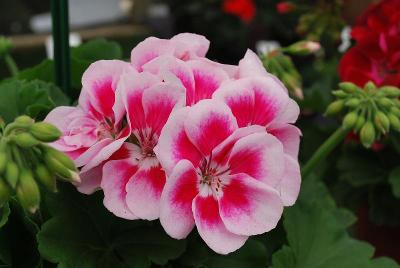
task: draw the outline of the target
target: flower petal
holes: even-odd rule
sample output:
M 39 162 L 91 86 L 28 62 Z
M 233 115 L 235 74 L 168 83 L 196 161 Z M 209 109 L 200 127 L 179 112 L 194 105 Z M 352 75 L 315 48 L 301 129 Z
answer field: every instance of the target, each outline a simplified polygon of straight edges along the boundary
M 161 168 L 157 161 L 153 161 L 149 159 L 144 160 L 155 163 L 144 163 L 143 160 L 139 162 L 139 169 L 137 172 L 126 185 L 126 201 L 129 209 L 141 219 L 150 220 L 154 220 L 159 217 L 160 199 L 163 188 L 166 180 L 164 171 Z
M 171 38 L 171 41 L 177 43 L 177 48 L 175 54 L 179 59 L 186 60 L 191 59 L 196 57 L 204 57 L 208 50 L 210 45 L 210 41 L 203 36 L 191 33 L 181 33 Z
M 187 115 L 187 118 L 184 123 L 185 130 L 190 140 L 199 150 L 204 156 L 208 156 L 215 147 L 223 141 L 238 128 L 236 120 L 228 106 L 221 101 L 211 100 L 204 100 L 191 107 Z
M 285 107 L 283 107 L 278 115 L 268 127 L 269 128 L 274 128 L 283 124 L 291 123 L 295 123 L 297 120 L 300 113 L 300 109 L 298 104 L 297 103 L 297 102 L 290 98 L 289 99 Z
M 277 138 L 265 132 L 263 133 L 257 133 L 251 134 L 238 140 L 233 147 L 231 153 L 228 163 L 231 170 L 231 174 L 235 174 L 244 173 L 275 188 L 279 184 L 283 174 L 285 166 L 283 149 L 282 145 Z
M 234 81 L 225 83 L 213 94 L 213 98 L 219 99 L 226 103 L 231 109 L 234 116 L 236 117 L 239 127 L 243 127 L 247 126 L 252 123 L 254 115 L 254 107 L 255 102 L 254 97 L 254 92 L 252 88 L 251 81 L 246 79 L 242 79 Z
M 155 85 L 149 88 L 143 92 L 142 102 L 147 125 L 149 127 L 159 136 L 161 130 L 164 126 L 170 115 L 173 110 L 185 106 L 186 95 L 186 91 L 184 87 L 179 84 L 166 82 Z
M 272 188 L 260 182 L 245 174 L 237 174 L 229 177 L 230 181 L 223 189 L 223 194 L 219 201 L 219 210 L 222 220 L 229 231 L 236 234 L 250 236 L 265 233 L 276 227 L 278 222 L 281 217 L 283 210 L 283 205 L 278 192 Z
M 299 163 L 289 155 L 285 155 L 285 172 L 282 180 L 280 186 L 280 193 L 282 201 L 285 206 L 290 206 L 294 204 L 299 194 L 301 183 L 301 176 Z
M 202 156 L 198 150 L 191 142 L 187 136 L 184 127 L 184 122 L 187 117 L 188 112 L 190 108 L 186 107 L 173 112 L 162 130 L 157 145 L 154 150 L 167 175 L 171 174 L 174 167 L 180 160 L 185 159 L 190 161 L 194 166 L 198 166 Z
M 206 99 L 210 99 L 215 90 L 220 87 L 222 82 L 229 79 L 228 74 L 220 68 L 216 67 L 205 60 L 195 60 L 187 62 L 192 70 L 194 76 L 195 84 L 195 91 L 194 104 L 201 100 Z
M 216 252 L 220 254 L 227 254 L 236 250 L 243 246 L 249 236 L 238 235 L 228 231 L 221 219 L 219 213 L 218 202 L 211 196 L 205 196 L 197 195 L 193 202 L 192 208 L 194 217 L 198 232 L 207 245 Z
M 74 160 L 75 164 L 77 167 L 81 167 L 89 163 L 96 155 L 100 153 L 101 150 L 113 142 L 113 140 L 108 138 L 107 138 L 98 142 L 92 146 L 90 147 L 77 158 Z
M 76 185 L 79 192 L 89 195 L 100 189 L 101 182 L 102 178 L 102 174 L 103 164 L 100 165 L 89 170 L 85 172 L 82 172 L 79 174 L 81 181 L 80 183 Z
M 183 239 L 190 233 L 194 226 L 194 220 L 192 210 L 192 202 L 198 193 L 198 188 L 199 178 L 192 163 L 187 160 L 181 160 L 175 167 L 172 173 L 168 178 L 164 189 L 161 196 L 160 221 L 167 234 L 176 239 Z
M 137 171 L 138 170 L 137 161 L 135 161 L 133 157 L 128 159 L 110 161 L 105 164 L 103 168 L 103 176 L 101 184 L 104 194 L 104 205 L 109 211 L 113 213 L 117 216 L 123 218 L 132 220 L 139 218 L 131 212 L 128 207 L 126 203 L 126 185 L 128 182 Z
M 267 72 L 258 56 L 252 50 L 248 49 L 244 57 L 239 63 L 239 67 L 238 74 L 239 78 L 259 76 L 268 76 L 268 72 Z
M 299 151 L 301 132 L 297 127 L 289 124 L 283 125 L 285 126 L 269 130 L 268 128 L 268 133 L 269 133 L 278 138 L 281 142 L 285 153 L 290 155 L 291 156 L 295 159 L 297 159 Z
M 102 60 L 91 64 L 82 76 L 82 93 L 79 99 L 79 104 L 88 111 L 90 111 L 92 106 L 98 113 L 110 118 L 113 114 L 113 108 L 115 101 L 115 92 L 119 78 L 124 71 L 130 67 L 128 63 L 117 60 Z
M 175 47 L 169 40 L 161 39 L 153 37 L 149 37 L 140 43 L 132 50 L 131 55 L 131 62 L 135 69 L 141 72 L 143 71 L 142 66 L 148 62 L 159 56 L 164 55 L 173 55 L 175 51 Z

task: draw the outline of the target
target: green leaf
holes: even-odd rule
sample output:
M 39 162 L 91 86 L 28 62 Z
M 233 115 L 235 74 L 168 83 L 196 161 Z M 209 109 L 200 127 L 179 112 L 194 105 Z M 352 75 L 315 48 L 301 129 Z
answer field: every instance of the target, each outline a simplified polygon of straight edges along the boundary
M 99 38 L 101 39 L 95 39 L 81 45 L 75 48 L 72 48 L 71 52 L 71 56 L 76 59 L 83 60 L 89 62 L 93 62 L 98 60 L 102 60 L 121 59 L 122 57 L 122 49 L 118 43 L 113 41 L 109 41 L 105 39 Z
M 166 234 L 158 223 L 139 221 L 129 221 L 120 219 L 108 212 L 102 203 L 102 193 L 97 193 L 91 196 L 87 196 L 77 193 L 76 189 L 68 185 L 62 185 L 59 194 L 47 200 L 48 207 L 54 217 L 44 224 L 37 237 L 41 254 L 45 259 L 58 264 L 62 267 L 150 267 L 152 262 L 159 265 L 165 265 L 170 260 L 179 257 L 185 249 L 185 241 L 172 239 Z
M 10 80 L 0 84 L 0 114 L 6 122 L 11 122 L 13 119 L 22 114 L 26 114 L 32 117 L 41 119 L 45 115 L 53 108 L 60 105 L 67 105 L 69 102 L 68 98 L 60 91 L 60 89 L 53 84 L 37 80 L 29 81 Z
M 398 198 L 400 198 L 400 166 L 397 166 L 390 172 L 389 177 L 389 182 L 392 188 L 393 195 Z
M 344 213 L 336 207 L 325 186 L 321 183 L 310 180 L 303 184 L 302 192 L 299 201 L 292 207 L 285 210 L 284 217 L 284 224 L 287 234 L 288 246 L 285 246 L 273 255 L 272 268 L 331 268 L 376 267 L 377 261 L 371 260 L 373 256 L 374 250 L 372 246 L 364 242 L 359 241 L 350 237 L 346 230 L 349 224 L 353 220 L 349 220 L 349 212 Z M 393 267 L 391 266 L 384 266 L 386 262 L 381 267 Z
M 6 224 L 8 220 L 8 218 L 10 214 L 10 209 L 8 203 L 6 204 L 1 208 L 0 209 L 0 228 Z
M 20 71 L 17 77 L 18 80 L 25 80 L 29 81 L 36 80 L 42 80 L 42 81 L 55 83 L 54 63 L 51 59 L 46 59 L 39 64 L 33 67 Z

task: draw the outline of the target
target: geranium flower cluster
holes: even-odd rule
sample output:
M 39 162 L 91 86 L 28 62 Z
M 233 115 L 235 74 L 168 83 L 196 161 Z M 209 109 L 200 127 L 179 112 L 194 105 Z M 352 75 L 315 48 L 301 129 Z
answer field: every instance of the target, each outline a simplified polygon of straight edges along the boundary
M 398 7 L 400 6 L 400 0 L 386 0 L 370 6 L 358 20 L 354 26 L 351 33 L 352 37 L 356 40 L 356 45 L 350 49 L 343 57 L 340 63 L 339 72 L 342 80 L 352 82 L 362 87 L 369 81 L 374 82 L 377 86 L 390 85 L 400 87 L 400 11 Z
M 106 60 L 93 63 L 84 74 L 82 80 L 82 90 L 77 107 L 58 107 L 49 114 L 46 120 L 59 128 L 64 135 L 53 146 L 69 155 L 80 169 L 82 183 L 77 186 L 79 191 L 89 194 L 98 189 L 104 190 L 104 204 L 108 210 L 121 218 L 153 220 L 160 218 L 161 224 L 169 235 L 177 239 L 184 239 L 195 226 L 207 245 L 218 253 L 226 254 L 240 248 L 250 236 L 264 233 L 274 228 L 281 217 L 284 206 L 290 206 L 296 201 L 299 191 L 301 178 L 297 159 L 301 132 L 293 125 L 299 115 L 299 107 L 288 95 L 287 90 L 277 78 L 266 72 L 257 55 L 249 50 L 237 66 L 220 64 L 205 58 L 210 42 L 202 36 L 185 33 L 168 40 L 149 37 L 132 50 L 130 63 L 116 60 Z

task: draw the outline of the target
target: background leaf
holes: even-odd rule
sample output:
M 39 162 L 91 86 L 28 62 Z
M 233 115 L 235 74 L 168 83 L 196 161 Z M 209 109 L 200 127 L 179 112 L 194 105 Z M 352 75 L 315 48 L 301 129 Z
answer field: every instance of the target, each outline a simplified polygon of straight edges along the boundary
M 389 175 L 389 182 L 392 188 L 393 195 L 398 198 L 400 198 L 400 166 L 398 166 L 394 168 Z

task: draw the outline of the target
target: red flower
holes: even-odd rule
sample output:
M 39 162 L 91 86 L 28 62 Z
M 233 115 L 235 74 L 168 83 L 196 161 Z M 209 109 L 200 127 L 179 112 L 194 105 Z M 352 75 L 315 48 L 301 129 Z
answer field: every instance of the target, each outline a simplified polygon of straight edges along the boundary
M 343 57 L 339 66 L 339 73 L 342 80 L 352 82 L 362 87 L 367 81 L 372 81 L 379 86 L 386 85 L 391 85 L 400 87 L 400 11 L 397 6 L 400 6 L 400 0 L 386 0 L 378 4 L 372 5 L 358 20 L 352 31 L 352 37 L 357 41 L 356 45 L 347 52 Z
M 291 12 L 295 10 L 296 9 L 296 5 L 295 4 L 291 2 L 284 1 L 276 4 L 276 8 L 278 13 L 282 14 L 286 14 Z
M 225 13 L 234 15 L 238 17 L 243 21 L 247 23 L 251 22 L 255 16 L 256 8 L 254 3 L 253 0 L 224 0 L 222 8 Z

